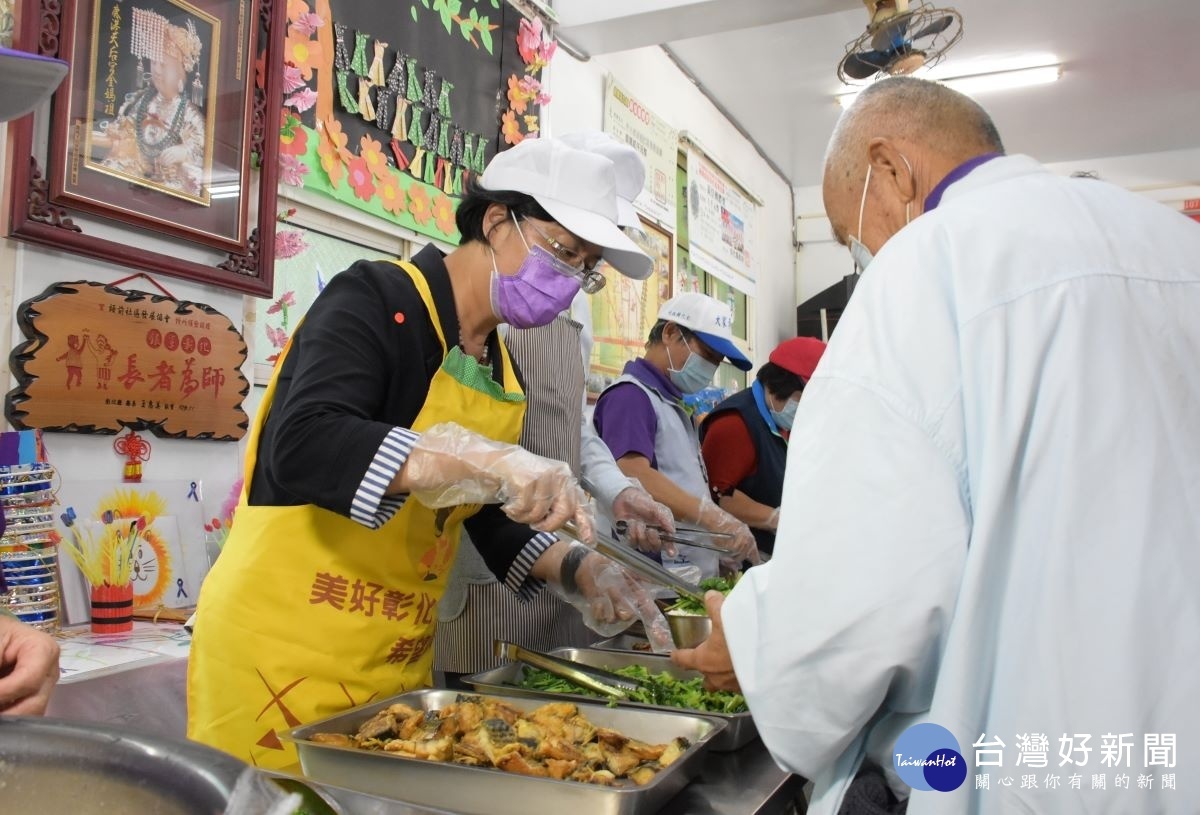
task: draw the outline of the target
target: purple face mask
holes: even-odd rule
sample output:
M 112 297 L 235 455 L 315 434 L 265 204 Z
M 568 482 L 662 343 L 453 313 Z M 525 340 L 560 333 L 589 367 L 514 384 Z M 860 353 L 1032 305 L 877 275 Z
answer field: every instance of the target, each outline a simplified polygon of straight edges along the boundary
M 515 274 L 501 276 L 496 268 L 493 253 L 493 274 L 491 282 L 491 300 L 494 311 L 499 319 L 515 328 L 531 328 L 549 324 L 560 313 L 569 307 L 581 285 L 576 271 L 540 246 L 533 246 Z

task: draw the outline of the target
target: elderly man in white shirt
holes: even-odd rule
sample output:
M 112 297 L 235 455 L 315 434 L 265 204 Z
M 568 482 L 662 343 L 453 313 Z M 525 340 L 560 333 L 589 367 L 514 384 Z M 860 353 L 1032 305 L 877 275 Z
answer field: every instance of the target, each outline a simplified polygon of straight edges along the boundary
M 1200 659 L 1200 294 L 1200 227 L 1160 204 L 1097 180 L 1059 178 L 1026 156 L 1006 156 L 987 113 L 968 98 L 931 82 L 895 77 L 869 86 L 837 125 L 826 159 L 825 204 L 836 235 L 867 270 L 801 403 L 790 448 L 775 560 L 751 570 L 724 602 L 710 594 L 715 633 L 705 645 L 674 657 L 725 687 L 740 684 L 768 748 L 782 765 L 815 781 L 811 813 L 835 813 L 864 757 L 877 759 L 902 797 L 901 776 L 914 786 L 907 813 L 1200 813 L 1195 757 L 1200 735 L 1196 672 Z M 966 764 L 950 791 L 931 789 L 927 755 L 907 756 L 896 741 L 916 721 L 945 727 Z

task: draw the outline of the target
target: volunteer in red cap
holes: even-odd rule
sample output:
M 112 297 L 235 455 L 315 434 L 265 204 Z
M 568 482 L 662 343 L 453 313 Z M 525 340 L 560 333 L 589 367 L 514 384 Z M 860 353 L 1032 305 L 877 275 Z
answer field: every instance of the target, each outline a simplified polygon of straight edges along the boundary
M 752 386 L 725 399 L 705 418 L 700 428 L 701 445 L 713 499 L 722 508 L 749 526 L 762 553 L 769 554 L 773 551 L 787 454 L 787 440 L 804 386 L 811 377 L 826 347 L 824 342 L 810 337 L 798 337 L 783 342 L 773 350 L 767 363 L 760 367 Z

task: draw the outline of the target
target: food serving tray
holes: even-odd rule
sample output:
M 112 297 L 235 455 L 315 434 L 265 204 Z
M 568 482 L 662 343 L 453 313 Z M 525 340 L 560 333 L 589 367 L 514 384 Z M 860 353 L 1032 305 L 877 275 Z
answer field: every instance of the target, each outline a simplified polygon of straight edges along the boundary
M 402 694 L 293 729 L 281 737 L 296 744 L 304 774 L 312 780 L 468 815 L 528 815 L 532 812 L 569 812 L 573 815 L 646 815 L 657 811 L 684 788 L 700 770 L 709 744 L 726 726 L 719 720 L 694 715 L 580 703 L 580 710 L 594 725 L 614 729 L 629 737 L 653 743 L 664 743 L 681 736 L 691 743 L 687 750 L 643 787 L 626 780 L 621 787 L 607 787 L 574 781 L 518 775 L 497 769 L 433 761 L 308 741 L 316 733 L 354 734 L 361 725 L 381 709 L 400 702 L 425 711 L 439 710 L 458 700 L 460 690 L 427 689 Z M 500 700 L 528 713 L 548 700 L 498 693 L 479 695 Z
M 674 665 L 666 655 L 625 651 L 606 651 L 594 649 L 559 648 L 548 653 L 592 667 L 616 670 L 633 665 L 642 666 L 652 673 L 664 672 L 677 679 L 690 679 L 700 676 L 697 672 L 686 670 Z M 503 694 L 542 699 L 568 698 L 577 702 L 598 702 L 597 698 L 580 694 L 562 693 L 518 687 L 529 667 L 523 663 L 513 662 L 491 670 L 464 677 L 464 681 L 482 692 Z M 721 752 L 739 749 L 757 737 L 757 730 L 750 713 L 726 714 L 619 700 L 612 701 L 622 707 L 709 717 L 725 722 L 726 728 L 711 740 L 710 750 Z

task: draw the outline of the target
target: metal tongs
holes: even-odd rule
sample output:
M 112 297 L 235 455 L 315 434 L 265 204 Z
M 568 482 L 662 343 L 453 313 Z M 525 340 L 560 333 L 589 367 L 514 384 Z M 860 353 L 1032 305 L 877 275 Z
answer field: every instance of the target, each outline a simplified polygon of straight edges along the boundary
M 630 547 L 597 532 L 591 548 L 615 561 L 624 567 L 651 582 L 671 589 L 702 604 L 704 592 L 699 586 L 686 581 Z M 574 523 L 565 523 L 559 531 L 585 543 Z
M 498 658 L 506 658 L 512 661 L 520 661 L 565 679 L 577 685 L 615 699 L 627 699 L 629 692 L 643 690 L 646 686 L 636 680 L 598 668 L 578 663 L 501 640 L 494 640 L 494 655 Z
M 733 534 L 721 532 L 711 532 L 707 530 L 683 526 L 675 526 L 675 534 L 668 533 L 664 526 L 653 524 L 646 524 L 647 528 L 656 531 L 662 541 L 667 542 L 686 545 L 717 552 L 724 555 L 736 555 L 736 551 L 704 542 L 699 538 L 732 538 Z M 616 531 L 623 536 L 627 534 L 628 525 L 625 520 L 618 520 L 615 525 Z

